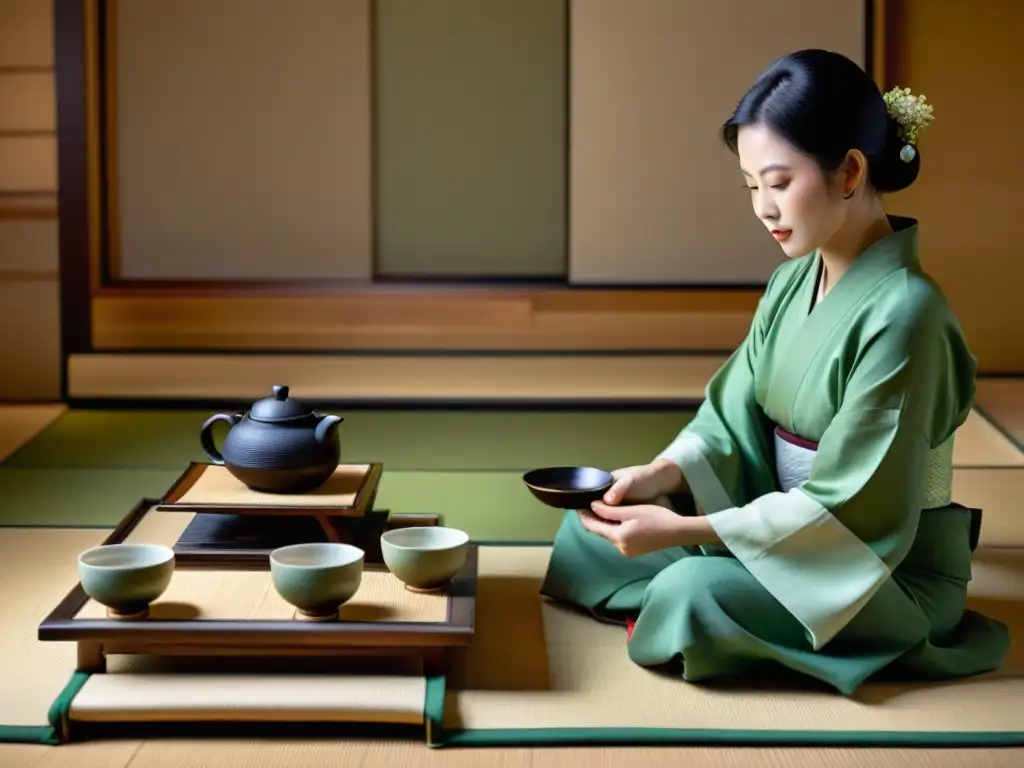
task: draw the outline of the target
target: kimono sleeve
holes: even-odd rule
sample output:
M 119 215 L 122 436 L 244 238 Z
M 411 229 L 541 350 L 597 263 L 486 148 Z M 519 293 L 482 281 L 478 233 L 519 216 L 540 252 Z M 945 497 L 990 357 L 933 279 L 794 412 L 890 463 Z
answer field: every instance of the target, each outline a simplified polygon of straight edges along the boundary
M 968 416 L 972 400 L 975 363 L 954 323 L 939 312 L 929 312 L 912 322 L 895 320 L 861 346 L 847 382 L 839 412 L 823 436 L 806 482 L 786 492 L 773 491 L 747 504 L 708 515 L 707 519 L 723 542 L 765 588 L 802 623 L 815 650 L 820 649 L 836 636 L 871 598 L 905 557 L 916 535 L 932 458 L 943 464 L 951 461 L 952 435 Z
M 784 265 L 772 275 L 745 339 L 710 380 L 706 388 L 705 397 L 695 416 L 655 459 L 668 459 L 679 467 L 698 508 L 704 513 L 722 510 L 748 502 L 776 488 L 773 452 L 768 439 L 770 428 L 755 395 L 755 372 L 771 320 L 775 312 L 781 285 L 793 265 Z

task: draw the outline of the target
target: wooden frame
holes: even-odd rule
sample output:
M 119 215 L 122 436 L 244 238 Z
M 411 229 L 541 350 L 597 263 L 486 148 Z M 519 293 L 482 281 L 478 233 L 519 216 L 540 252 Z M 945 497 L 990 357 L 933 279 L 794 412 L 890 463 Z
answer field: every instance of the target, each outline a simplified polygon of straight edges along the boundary
M 884 93 L 893 85 L 890 81 L 892 67 L 889 64 L 894 60 L 896 51 L 895 42 L 890 34 L 895 8 L 888 0 L 870 0 L 866 3 L 867 19 L 866 27 L 868 38 L 867 43 L 869 71 L 878 89 Z
M 554 352 L 588 351 L 597 354 L 619 351 L 730 353 L 744 338 L 764 285 L 623 287 L 499 281 L 393 283 L 321 282 L 238 284 L 211 282 L 119 281 L 111 278 L 107 256 L 117 241 L 115 184 L 117 159 L 113 46 L 117 30 L 111 19 L 117 0 L 54 0 L 59 159 L 62 340 L 64 357 L 96 353 L 219 351 L 273 353 L 283 350 L 337 354 L 368 350 L 441 353 L 453 351 Z M 881 0 L 865 0 L 869 29 L 865 43 L 874 70 L 882 65 L 885 5 Z
M 445 622 L 309 622 L 294 620 L 153 620 L 131 621 L 74 618 L 90 599 L 78 582 L 38 627 L 39 641 L 75 641 L 78 645 L 78 671 L 94 673 L 105 672 L 105 655 L 134 653 L 173 656 L 243 656 L 259 658 L 273 656 L 361 656 L 365 657 L 418 656 L 423 660 L 426 675 L 442 672 L 447 652 L 470 645 L 474 635 L 478 550 L 471 545 L 464 568 L 449 582 Z M 269 562 L 264 558 L 232 563 L 201 563 L 186 557 L 176 559 L 177 570 L 210 570 L 229 567 L 239 570 L 268 570 Z M 147 514 L 156 501 L 143 499 L 102 543 L 113 544 L 123 542 Z M 384 569 L 383 565 L 365 565 L 368 572 Z

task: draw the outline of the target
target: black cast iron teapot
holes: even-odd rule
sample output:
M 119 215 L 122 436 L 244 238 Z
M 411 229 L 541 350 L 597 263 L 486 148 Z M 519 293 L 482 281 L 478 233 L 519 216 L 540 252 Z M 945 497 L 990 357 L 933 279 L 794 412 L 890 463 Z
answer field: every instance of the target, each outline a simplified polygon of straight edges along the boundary
M 203 424 L 200 434 L 201 445 L 212 463 L 225 466 L 231 474 L 252 490 L 280 494 L 299 494 L 312 492 L 325 483 L 335 472 L 340 461 L 340 443 L 337 426 L 344 420 L 336 415 L 320 415 L 300 401 L 290 398 L 288 386 L 278 385 L 272 387 L 272 396 L 255 402 L 247 413 L 230 415 L 222 413 L 212 416 Z M 215 445 L 211 428 L 218 422 L 226 422 L 231 426 L 220 450 Z

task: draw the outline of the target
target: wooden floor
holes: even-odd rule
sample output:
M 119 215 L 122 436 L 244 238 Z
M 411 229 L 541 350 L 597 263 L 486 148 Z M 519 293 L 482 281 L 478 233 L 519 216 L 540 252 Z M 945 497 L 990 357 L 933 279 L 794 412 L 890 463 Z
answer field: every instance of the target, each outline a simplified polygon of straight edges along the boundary
M 975 402 L 979 408 L 1001 427 L 1008 437 L 1024 450 L 1024 377 L 1019 378 L 992 378 L 979 380 Z
M 59 747 L 0 745 L 0 764 L 7 768 L 378 768 L 503 768 L 623 768 L 632 762 L 650 768 L 1017 768 L 1024 764 L 1024 749 L 986 750 L 852 750 L 739 748 L 571 748 L 464 750 L 429 750 L 420 743 L 380 742 L 343 742 L 245 740 L 237 741 L 163 741 L 155 742 L 134 741 L 78 744 Z
M 101 742 L 54 747 L 23 745 L 0 745 L 0 766 L 7 768 L 249 768 L 334 768 L 338 766 L 366 768 L 406 764 L 412 768 L 452 767 L 457 768 L 565 768 L 572 766 L 620 768 L 627 762 L 639 762 L 648 767 L 729 768 L 743 766 L 766 768 L 1006 768 L 1024 765 L 1024 749 L 987 749 L 975 750 L 702 748 L 567 748 L 463 750 L 429 750 L 420 742 L 371 741 L 367 742 L 284 741 L 248 739 L 207 741 L 174 740 Z M 1019 444 L 1024 444 L 1024 379 L 981 381 L 977 405 Z M 62 406 L 0 406 L 0 458 L 4 457 L 62 412 Z
M 391 400 L 429 402 L 457 400 L 483 402 L 503 401 L 628 402 L 696 402 L 702 399 L 707 382 L 725 359 L 715 355 L 492 355 L 350 355 L 322 356 L 306 354 L 273 355 L 189 354 L 106 354 L 70 355 L 68 362 L 69 397 L 89 399 L 249 399 L 267 396 L 271 384 L 287 384 L 295 396 L 312 401 L 378 402 Z

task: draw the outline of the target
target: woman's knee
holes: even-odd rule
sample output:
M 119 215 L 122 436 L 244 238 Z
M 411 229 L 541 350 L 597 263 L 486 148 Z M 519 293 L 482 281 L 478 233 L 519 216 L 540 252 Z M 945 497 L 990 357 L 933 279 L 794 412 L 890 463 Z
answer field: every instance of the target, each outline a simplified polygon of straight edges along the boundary
M 716 605 L 731 613 L 761 613 L 781 608 L 780 604 L 761 586 L 739 561 L 731 557 L 711 556 L 690 556 L 682 559 L 662 571 L 652 580 L 648 590 L 647 602 L 664 600 L 687 604 Z
M 691 598 L 697 597 L 701 600 L 716 599 L 719 593 L 726 594 L 735 592 L 737 579 L 736 566 L 740 564 L 730 558 L 694 555 L 683 558 L 665 568 L 653 578 L 648 588 L 645 604 L 665 600 L 680 603 L 692 602 Z

